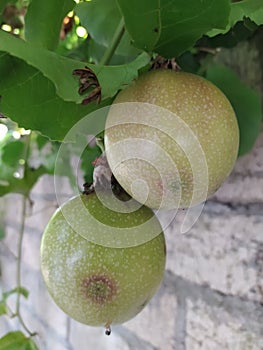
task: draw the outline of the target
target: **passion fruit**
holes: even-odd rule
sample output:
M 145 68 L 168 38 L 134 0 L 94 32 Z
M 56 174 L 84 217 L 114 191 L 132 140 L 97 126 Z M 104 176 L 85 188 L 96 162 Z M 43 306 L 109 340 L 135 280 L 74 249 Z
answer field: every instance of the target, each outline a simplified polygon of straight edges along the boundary
M 239 131 L 235 113 L 227 97 L 214 85 L 202 77 L 188 73 L 162 69 L 151 71 L 143 74 L 127 88 L 119 93 L 109 111 L 106 122 L 105 139 L 105 148 L 109 165 L 115 177 L 122 187 L 136 200 L 152 208 L 172 209 L 190 207 L 204 201 L 220 187 L 233 168 L 237 157 L 239 144 Z
M 104 191 L 99 197 L 95 192 L 88 195 L 80 195 L 69 200 L 53 214 L 44 232 L 41 244 L 41 266 L 44 280 L 48 290 L 55 302 L 64 312 L 77 321 L 92 326 L 103 326 L 107 328 L 107 335 L 111 325 L 122 323 L 132 318 L 141 311 L 153 296 L 161 283 L 165 267 L 165 239 L 158 219 L 149 208 L 142 206 L 130 213 L 131 203 L 127 201 L 118 201 L 118 211 L 113 210 L 116 206 L 113 195 Z M 95 229 L 98 236 L 108 232 L 118 231 L 118 235 L 124 234 L 118 241 L 123 241 L 118 248 L 115 240 L 114 246 L 110 246 L 107 239 L 107 246 L 93 242 L 88 239 L 90 232 Z M 136 238 L 144 236 L 144 242 L 136 245 L 134 238 L 125 246 L 125 231 Z M 80 204 L 87 215 L 83 218 L 79 218 Z M 101 198 L 106 199 L 103 204 Z M 93 226 L 96 221 L 98 226 Z M 144 225 L 147 221 L 150 225 Z M 83 232 L 87 232 L 86 238 Z

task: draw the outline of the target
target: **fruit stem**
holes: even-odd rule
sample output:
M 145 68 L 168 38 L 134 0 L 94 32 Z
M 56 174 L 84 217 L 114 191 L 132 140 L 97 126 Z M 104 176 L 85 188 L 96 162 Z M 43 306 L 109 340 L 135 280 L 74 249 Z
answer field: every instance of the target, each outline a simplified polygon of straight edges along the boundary
M 125 31 L 124 21 L 123 17 L 122 17 L 116 30 L 114 34 L 111 42 L 108 48 L 105 50 L 104 54 L 99 63 L 99 65 L 107 65 L 110 61 L 112 57 L 122 38 Z

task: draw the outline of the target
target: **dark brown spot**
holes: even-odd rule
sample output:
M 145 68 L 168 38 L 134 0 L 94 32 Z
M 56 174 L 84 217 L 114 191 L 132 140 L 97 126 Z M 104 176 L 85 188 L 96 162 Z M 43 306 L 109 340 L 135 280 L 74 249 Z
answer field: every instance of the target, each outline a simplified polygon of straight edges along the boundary
M 92 301 L 93 303 L 98 304 L 103 304 L 105 303 L 113 300 L 117 293 L 117 285 L 115 281 L 107 275 L 106 274 L 103 274 L 99 275 L 93 275 L 88 277 L 83 280 L 82 284 L 83 292 L 86 298 Z
M 159 28 L 157 27 L 155 27 L 154 30 L 155 33 L 158 33 L 159 32 Z

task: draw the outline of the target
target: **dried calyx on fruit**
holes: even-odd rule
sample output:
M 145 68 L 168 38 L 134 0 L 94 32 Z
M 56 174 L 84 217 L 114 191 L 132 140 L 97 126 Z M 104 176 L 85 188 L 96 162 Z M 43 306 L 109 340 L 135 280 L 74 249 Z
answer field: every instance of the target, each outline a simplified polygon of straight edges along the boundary
M 103 191 L 107 190 L 112 191 L 117 198 L 122 201 L 126 201 L 131 199 L 131 197 L 122 187 L 118 182 L 114 176 L 110 168 L 105 154 L 101 154 L 100 157 L 96 158 L 93 163 L 94 167 L 93 176 L 93 183 L 84 183 L 84 189 L 83 194 L 90 194 L 96 190 Z

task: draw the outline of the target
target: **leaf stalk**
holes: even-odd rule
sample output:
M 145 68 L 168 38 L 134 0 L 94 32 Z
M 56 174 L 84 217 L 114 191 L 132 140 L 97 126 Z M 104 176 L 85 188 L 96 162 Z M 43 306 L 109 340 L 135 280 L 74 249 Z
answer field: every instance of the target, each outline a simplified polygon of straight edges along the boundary
M 104 53 L 104 54 L 99 63 L 99 65 L 107 65 L 110 61 L 115 52 L 115 51 L 119 44 L 122 38 L 125 31 L 124 21 L 123 17 L 122 17 L 114 34 L 111 42 L 109 46 Z

